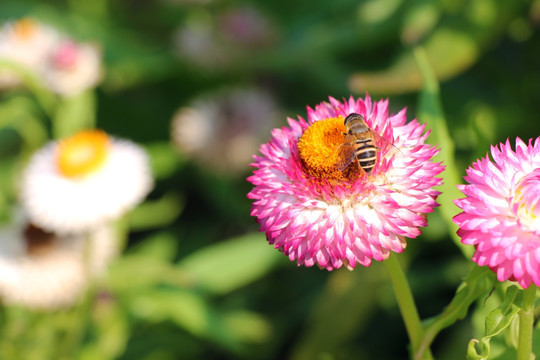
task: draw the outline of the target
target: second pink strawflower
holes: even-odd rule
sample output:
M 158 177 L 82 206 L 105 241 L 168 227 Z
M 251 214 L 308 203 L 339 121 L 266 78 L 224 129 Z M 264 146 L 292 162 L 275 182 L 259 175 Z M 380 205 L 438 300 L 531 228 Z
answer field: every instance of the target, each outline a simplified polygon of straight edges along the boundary
M 454 201 L 463 211 L 453 219 L 459 226 L 458 234 L 464 244 L 475 246 L 475 252 L 472 259 L 481 266 L 489 266 L 497 275 L 499 281 L 511 280 L 516 281 L 525 289 L 533 283 L 540 286 L 540 138 L 531 139 L 527 145 L 518 137 L 515 152 L 509 142 L 491 148 L 492 161 L 486 157 L 480 159 L 469 168 L 465 180 L 469 183 L 458 187 L 467 197 Z

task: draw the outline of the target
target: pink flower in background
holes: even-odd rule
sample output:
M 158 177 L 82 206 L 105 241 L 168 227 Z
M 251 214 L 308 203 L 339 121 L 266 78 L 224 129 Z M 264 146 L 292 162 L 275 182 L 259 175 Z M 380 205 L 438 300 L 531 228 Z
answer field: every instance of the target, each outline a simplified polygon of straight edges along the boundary
M 190 64 L 213 72 L 223 70 L 232 67 L 243 67 L 246 63 L 251 63 L 254 55 L 261 50 L 268 50 L 274 45 L 277 36 L 275 28 L 264 12 L 253 6 L 237 6 L 216 14 L 204 13 L 198 10 L 188 14 L 187 19 L 174 33 L 173 40 L 174 51 L 178 57 Z
M 68 40 L 63 42 L 57 46 L 56 50 L 53 54 L 51 58 L 52 62 L 55 67 L 62 69 L 73 69 L 76 65 L 79 57 L 77 44 L 72 41 Z
M 454 201 L 463 211 L 453 219 L 459 226 L 458 234 L 464 244 L 474 245 L 476 249 L 472 259 L 481 266 L 489 266 L 497 275 L 499 281 L 511 280 L 516 281 L 525 289 L 533 282 L 540 287 L 540 141 L 540 136 L 533 143 L 531 139 L 527 146 L 519 137 L 516 141 L 516 151 L 512 150 L 509 141 L 496 147 L 491 147 L 492 162 L 486 157 L 479 160 L 468 169 L 465 179 L 469 184 L 458 187 L 467 197 Z
M 220 33 L 232 43 L 241 44 L 248 46 L 262 45 L 269 42 L 274 36 L 272 26 L 267 17 L 256 8 L 247 6 L 243 6 L 237 8 L 231 9 L 222 14 L 218 19 Z
M 268 133 L 277 123 L 279 116 L 279 108 L 271 94 L 260 88 L 254 87 L 246 88 L 225 88 L 198 97 L 178 110 L 174 115 L 171 125 L 171 137 L 175 146 L 179 152 L 201 164 L 223 174 L 236 174 L 248 171 L 252 153 L 257 151 L 258 144 L 268 138 Z
M 289 126 L 273 130 L 271 140 L 259 148 L 263 156 L 255 156 L 254 174 L 247 179 L 255 186 L 247 196 L 254 201 L 251 214 L 256 217 L 269 242 L 299 265 L 316 266 L 330 270 L 345 266 L 351 270 L 358 264 L 369 266 L 373 259 L 380 261 L 387 259 L 391 252 L 402 252 L 406 245 L 405 237 L 414 238 L 420 234 L 419 228 L 427 224 L 426 216 L 437 204 L 435 200 L 439 193 L 432 188 L 442 183 L 436 176 L 444 169 L 442 165 L 430 160 L 439 151 L 424 143 L 427 136 L 422 125 L 415 120 L 407 123 L 404 109 L 395 115 L 388 116 L 388 101 L 373 102 L 367 95 L 365 99 L 348 99 L 342 103 L 333 98 L 308 111 L 307 121 L 299 116 L 299 120 L 288 119 Z M 382 138 L 375 141 L 379 149 L 374 167 L 369 175 L 362 171 L 355 162 L 342 171 L 336 169 L 337 154 L 344 139 L 344 118 L 353 112 L 363 116 L 367 125 Z
M 72 96 L 94 87 L 100 82 L 102 77 L 101 52 L 97 45 L 77 42 L 57 30 L 31 18 L 24 18 L 17 21 L 6 23 L 0 26 L 0 61 L 6 61 L 12 65 L 23 69 L 32 74 L 48 88 L 55 93 L 65 96 Z M 8 67 L 0 70 L 0 88 L 7 88 L 20 85 L 21 81 L 20 74 Z
M 45 61 L 42 75 L 46 84 L 53 92 L 67 96 L 76 95 L 86 90 L 94 87 L 98 84 L 102 77 L 101 58 L 101 52 L 98 47 L 92 44 L 77 43 L 70 39 L 64 39 L 59 41 L 52 47 L 49 55 Z

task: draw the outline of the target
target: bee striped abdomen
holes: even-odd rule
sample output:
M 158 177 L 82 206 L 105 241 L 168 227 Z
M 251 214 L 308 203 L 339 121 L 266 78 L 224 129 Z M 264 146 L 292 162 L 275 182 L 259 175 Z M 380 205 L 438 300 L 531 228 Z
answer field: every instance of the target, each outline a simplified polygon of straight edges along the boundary
M 363 139 L 358 139 L 354 142 L 355 152 L 356 157 L 358 161 L 359 165 L 365 172 L 369 174 L 375 165 L 377 154 L 377 149 L 372 139 L 370 138 Z

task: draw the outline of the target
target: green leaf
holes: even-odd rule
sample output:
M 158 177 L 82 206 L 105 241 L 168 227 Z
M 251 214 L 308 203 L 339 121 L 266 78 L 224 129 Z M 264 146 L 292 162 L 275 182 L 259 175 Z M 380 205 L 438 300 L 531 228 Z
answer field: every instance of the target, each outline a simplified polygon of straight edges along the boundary
M 190 287 L 193 283 L 193 279 L 185 272 L 171 264 L 161 259 L 143 254 L 124 255 L 111 264 L 106 281 L 108 288 L 115 293 L 126 294 L 144 289 L 151 288 L 160 284 L 166 284 L 183 287 Z
M 23 96 L 13 96 L 5 100 L 0 105 L 0 127 L 5 128 L 13 128 L 20 136 L 24 140 L 25 150 L 29 153 L 42 146 L 48 138 L 46 127 L 37 117 L 38 110 L 33 101 L 27 97 Z
M 272 334 L 272 328 L 268 320 L 260 314 L 245 310 L 236 310 L 234 311 L 230 311 L 223 314 L 223 320 L 228 332 L 234 334 L 234 337 L 240 341 L 246 343 L 253 343 L 262 344 L 269 340 Z
M 517 314 L 521 308 L 522 298 L 522 293 L 517 286 L 513 285 L 507 289 L 505 298 L 502 304 L 488 315 L 486 319 L 486 334 L 493 336 L 498 334 L 508 326 L 513 319 L 513 316 Z
M 467 360 L 480 360 L 485 359 L 477 353 L 475 345 L 480 343 L 479 342 L 479 341 L 475 339 L 472 339 L 469 343 L 467 349 Z
M 426 55 L 434 65 L 434 77 L 443 80 L 453 77 L 469 67 L 476 61 L 479 55 L 478 45 L 474 41 L 469 34 L 459 29 L 439 28 L 422 45 L 425 49 Z M 422 88 L 422 75 L 417 66 L 415 58 L 408 49 L 397 56 L 391 65 L 382 71 L 360 72 L 356 73 L 351 77 L 350 86 L 354 92 L 369 91 L 375 93 L 404 93 L 418 90 Z M 421 31 L 418 29 L 413 29 L 409 31 Z M 408 37 L 413 35 L 404 34 Z M 414 36 L 421 36 L 416 34 Z
M 149 144 L 145 144 L 144 147 L 149 156 L 153 174 L 155 179 L 162 179 L 170 177 L 178 168 L 182 159 L 169 142 L 156 142 Z
M 148 291 L 142 292 L 134 296 L 130 299 L 129 306 L 131 313 L 140 318 L 153 322 L 172 321 L 194 335 L 200 337 L 207 338 L 220 345 L 228 348 L 234 351 L 240 350 L 241 340 L 233 331 L 235 327 L 228 327 L 227 323 L 221 313 L 215 310 L 202 295 L 191 291 L 176 289 L 156 289 Z
M 264 234 L 250 234 L 206 247 L 190 255 L 178 263 L 179 268 L 192 276 L 200 287 L 207 291 L 217 294 L 226 294 L 263 276 L 273 268 L 283 255 L 267 244 Z
M 128 320 L 124 311 L 116 300 L 105 295 L 97 298 L 92 314 L 92 324 L 91 335 L 88 343 L 83 346 L 79 359 L 84 360 L 100 359 L 102 360 L 111 359 L 116 359 L 123 353 L 130 335 Z
M 128 216 L 129 226 L 132 231 L 136 231 L 152 229 L 162 227 L 169 225 L 177 219 L 184 207 L 183 201 L 179 195 L 173 192 L 169 192 L 162 196 L 160 199 L 151 201 L 146 201 L 135 208 Z
M 48 136 L 42 122 L 41 122 L 36 118 L 30 115 L 21 119 L 17 122 L 13 124 L 14 127 L 18 132 L 24 141 L 25 145 L 25 149 L 28 154 L 36 150 L 44 144 L 48 140 Z
M 70 136 L 84 129 L 93 129 L 96 123 L 95 116 L 96 100 L 93 91 L 89 90 L 77 95 L 63 98 L 56 110 L 55 116 L 53 120 L 54 137 L 58 139 Z
M 211 325 L 214 315 L 209 307 L 204 297 L 193 292 L 179 289 L 154 289 L 142 292 L 133 297 L 129 305 L 133 314 L 138 317 L 148 320 L 156 322 L 171 320 L 185 328 L 195 335 L 199 336 L 213 332 Z
M 441 314 L 427 321 L 428 325 L 426 328 L 424 337 L 421 348 L 428 348 L 439 332 L 445 328 L 449 327 L 457 321 L 465 317 L 471 304 L 479 298 L 486 295 L 489 290 L 493 287 L 494 281 L 494 274 L 489 268 L 476 266 L 475 263 L 467 276 L 459 286 L 454 297 L 450 303 Z
M 385 269 L 381 267 L 371 267 L 360 271 L 337 270 L 330 275 L 325 286 L 319 294 L 311 309 L 305 329 L 300 333 L 290 356 L 290 360 L 305 360 L 322 359 L 323 354 L 339 354 L 342 350 L 344 345 L 356 334 L 363 331 L 362 326 L 367 325 L 367 320 L 372 314 L 374 308 L 380 299 L 381 280 L 386 278 L 380 274 Z
M 471 360 L 482 359 L 488 359 L 491 351 L 490 344 L 491 338 L 499 334 L 504 330 L 509 327 L 516 317 L 521 309 L 521 305 L 523 300 L 523 292 L 516 286 L 512 285 L 507 290 L 504 300 L 501 305 L 488 314 L 485 321 L 485 336 L 479 341 L 473 338 L 469 343 L 467 354 L 467 359 Z M 477 352 L 476 344 L 481 344 L 480 352 Z
M 458 227 L 452 220 L 454 216 L 458 214 L 459 209 L 452 201 L 463 196 L 456 186 L 461 183 L 460 174 L 455 160 L 454 143 L 449 133 L 440 100 L 439 87 L 437 80 L 425 53 L 422 48 L 417 48 L 413 51 L 422 74 L 424 83 L 420 98 L 418 119 L 422 122 L 428 124 L 432 131 L 430 137 L 431 143 L 436 144 L 441 151 L 435 158 L 436 161 L 441 161 L 445 166 L 445 170 L 443 173 L 443 184 L 439 188 L 442 193 L 438 198 L 438 202 L 442 205 L 439 209 L 450 231 L 453 240 L 467 258 L 471 257 L 474 250 L 472 246 L 467 246 L 461 243 L 460 238 L 456 233 Z
M 245 310 L 220 311 L 214 306 L 201 294 L 191 291 L 179 289 L 168 289 L 163 288 L 139 293 L 131 298 L 128 306 L 134 315 L 145 320 L 154 322 L 171 321 L 196 336 L 208 339 L 235 352 L 240 351 L 244 345 L 251 343 L 262 343 L 268 340 L 272 333 L 272 329 L 267 319 L 259 314 Z
M 172 232 L 160 232 L 149 237 L 132 247 L 129 251 L 129 255 L 137 255 L 155 258 L 155 259 L 167 261 L 172 260 L 175 258 L 178 248 L 178 243 L 177 238 Z
M 425 49 L 426 55 L 433 67 L 434 76 L 441 81 L 452 78 L 471 67 L 480 57 L 483 51 L 492 44 L 494 38 L 502 36 L 509 23 L 522 11 L 525 3 L 513 1 L 483 0 L 469 2 L 465 1 L 458 1 L 452 2 L 456 8 L 447 14 L 442 13 L 439 20 L 440 3 L 430 1 L 416 0 L 402 19 L 404 25 L 402 39 L 405 43 L 412 44 L 421 39 L 420 46 Z M 417 66 L 415 58 L 408 49 L 403 49 L 401 53 L 397 55 L 391 65 L 379 71 L 360 71 L 352 75 L 349 84 L 353 91 L 359 93 L 365 92 L 391 94 L 410 92 L 422 89 L 422 75 Z
M 360 21 L 370 24 L 375 23 L 380 23 L 385 24 L 400 8 L 403 3 L 403 0 L 370 0 L 362 2 L 359 6 L 358 15 Z
M 20 78 L 24 86 L 31 91 L 47 115 L 52 116 L 58 104 L 58 99 L 50 90 L 46 88 L 41 79 L 32 71 L 26 67 L 18 63 L 4 59 L 0 60 L 0 70 L 6 70 L 15 74 L 19 78 Z
M 404 14 L 403 27 L 401 36 L 404 42 L 410 44 L 415 44 L 430 32 L 437 24 L 441 15 L 441 8 L 437 3 L 430 0 L 415 0 L 409 3 L 409 7 Z

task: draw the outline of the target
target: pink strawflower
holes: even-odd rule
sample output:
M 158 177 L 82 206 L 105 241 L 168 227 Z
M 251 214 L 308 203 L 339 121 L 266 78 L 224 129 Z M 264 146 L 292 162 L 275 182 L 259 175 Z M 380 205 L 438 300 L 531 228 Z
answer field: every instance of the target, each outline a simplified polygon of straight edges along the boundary
M 56 68 L 68 70 L 74 68 L 80 55 L 78 49 L 78 45 L 74 42 L 70 40 L 66 40 L 58 45 L 51 57 L 51 61 Z
M 437 204 L 435 200 L 439 193 L 432 188 L 442 183 L 436 176 L 444 169 L 441 164 L 430 161 L 438 150 L 424 143 L 428 135 L 416 120 L 406 123 L 405 109 L 394 115 L 388 116 L 388 100 L 372 103 L 370 97 L 356 100 L 352 97 L 342 103 L 333 98 L 316 106 L 314 110 L 307 107 L 307 121 L 299 116 L 299 120 L 288 119 L 289 126 L 273 130 L 271 140 L 259 148 L 263 156 L 254 156 L 254 174 L 247 179 L 255 186 L 247 197 L 254 200 L 251 215 L 256 217 L 271 244 L 300 265 L 311 266 L 315 265 L 330 270 L 344 266 L 352 270 L 358 263 L 368 267 L 373 259 L 381 261 L 389 257 L 391 251 L 401 253 L 406 245 L 405 237 L 414 238 L 420 234 L 419 227 L 426 226 L 426 213 L 431 212 Z M 363 116 L 367 125 L 384 140 L 376 138 L 375 143 L 379 150 L 374 168 L 369 175 L 360 169 L 355 161 L 344 170 L 338 171 L 336 167 L 340 144 L 344 142 L 344 118 L 353 112 Z
M 479 160 L 468 169 L 465 179 L 469 184 L 457 186 L 467 196 L 463 199 L 455 200 L 456 205 L 464 211 L 453 219 L 459 226 L 458 234 L 464 244 L 474 245 L 476 249 L 472 259 L 481 266 L 489 266 L 497 275 L 499 281 L 511 280 L 516 281 L 525 289 L 533 282 L 540 287 L 540 136 L 532 144 L 532 138 L 527 146 L 521 139 L 516 138 L 516 150 L 513 151 L 509 142 L 490 147 L 493 162 L 486 157 Z

